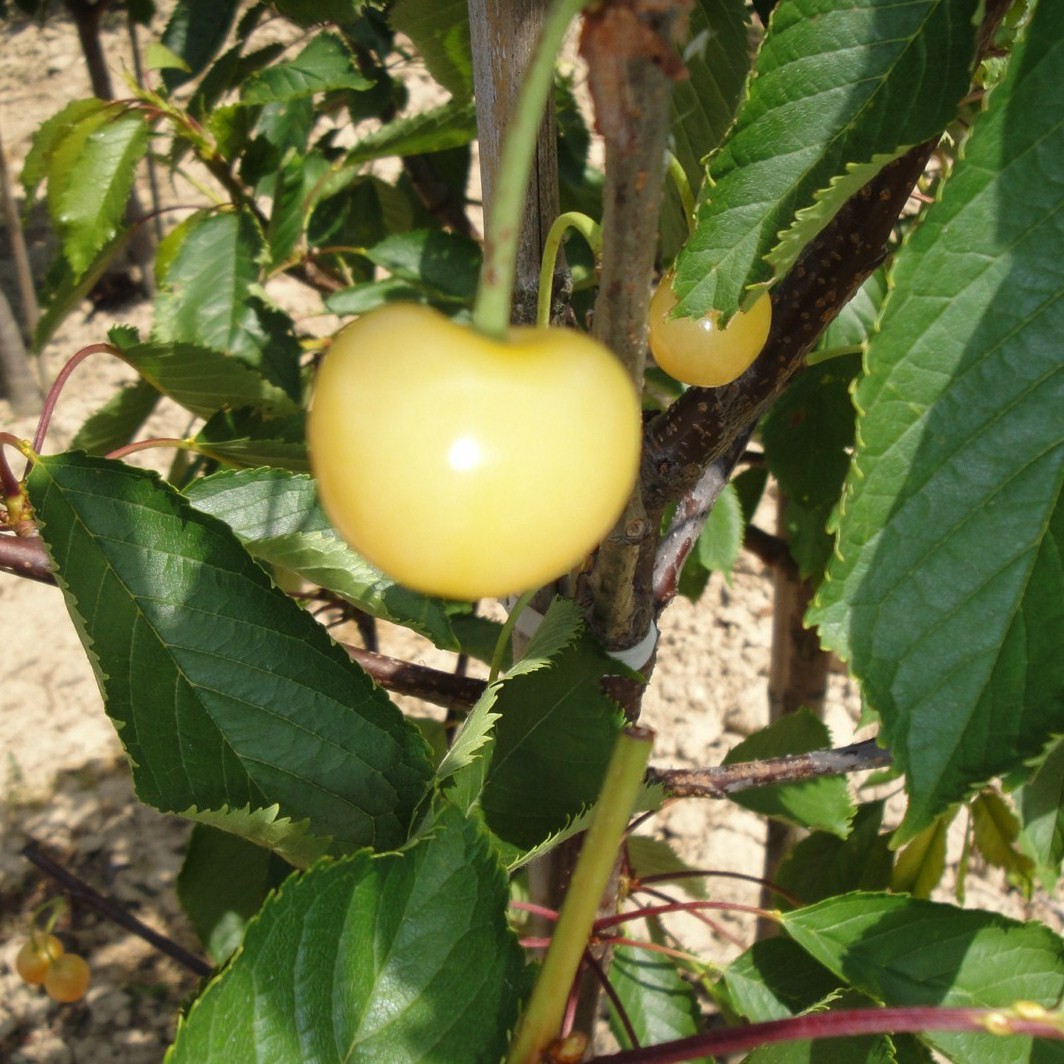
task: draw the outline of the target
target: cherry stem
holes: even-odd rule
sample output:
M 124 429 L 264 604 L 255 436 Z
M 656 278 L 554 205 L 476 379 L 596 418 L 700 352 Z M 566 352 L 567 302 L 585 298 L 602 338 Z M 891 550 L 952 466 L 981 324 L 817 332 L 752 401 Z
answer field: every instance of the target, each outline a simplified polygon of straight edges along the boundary
M 133 453 L 163 447 L 171 447 L 183 450 L 197 451 L 194 441 L 186 438 L 174 438 L 158 437 L 130 443 L 109 452 L 106 457 L 117 460 L 122 459 Z
M 569 229 L 575 230 L 583 236 L 597 259 L 601 253 L 602 243 L 601 227 L 591 218 L 581 212 L 566 212 L 554 220 L 546 239 L 540 269 L 537 303 L 536 325 L 540 327 L 549 327 L 553 278 L 558 252 L 564 237 Z
M 46 397 L 32 444 L 33 451 L 39 453 L 42 448 L 45 436 L 59 395 L 74 369 L 90 355 L 98 353 L 108 353 L 120 358 L 121 354 L 115 346 L 109 343 L 95 343 L 81 349 L 70 358 L 57 375 Z
M 686 173 L 681 163 L 673 153 L 666 152 L 666 172 L 678 194 L 682 207 L 689 234 L 694 232 L 696 219 L 694 196 Z
M 564 901 L 552 939 L 530 999 L 507 1056 L 507 1064 L 530 1064 L 537 1061 L 561 1028 L 570 991 L 583 958 L 595 922 L 597 910 L 610 878 L 618 851 L 625 835 L 632 810 L 642 789 L 642 782 L 652 745 L 653 731 L 633 725 L 621 733 L 613 750 L 603 786 L 593 811 L 590 825 Z
M 768 920 L 779 920 L 779 913 L 765 909 L 733 902 L 695 900 L 686 902 L 675 902 L 654 906 L 648 906 L 601 918 L 595 921 L 594 928 L 597 933 L 636 920 L 676 912 L 697 913 L 704 910 L 739 912 L 749 913 Z
M 517 246 L 539 128 L 553 82 L 555 62 L 570 24 L 590 0 L 557 0 L 544 20 L 538 46 L 527 70 L 514 114 L 510 122 L 502 152 L 497 183 L 487 222 L 482 270 L 472 314 L 473 327 L 481 333 L 497 340 L 505 340 L 509 332 Z

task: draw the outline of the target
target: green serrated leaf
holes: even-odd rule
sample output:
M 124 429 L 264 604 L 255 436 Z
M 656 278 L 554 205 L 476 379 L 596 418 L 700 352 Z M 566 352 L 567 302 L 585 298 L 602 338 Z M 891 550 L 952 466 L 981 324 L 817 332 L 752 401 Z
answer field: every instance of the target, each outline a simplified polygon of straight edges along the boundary
M 139 798 L 166 812 L 279 805 L 280 816 L 309 821 L 310 831 L 343 851 L 362 845 L 395 846 L 403 841 L 432 774 L 422 739 L 385 696 L 312 619 L 273 584 L 224 523 L 197 511 L 152 473 L 102 459 L 69 453 L 37 460 L 26 483 L 59 582 L 130 761 Z
M 210 984 L 181 1023 L 166 1064 L 195 1064 L 224 1060 L 229 1064 L 262 1064 L 262 1047 L 268 1045 L 270 1060 L 342 1064 L 350 1062 L 496 1061 L 503 1056 L 527 982 L 522 951 L 505 923 L 508 887 L 481 828 L 449 809 L 442 814 L 427 837 L 403 853 L 373 857 L 364 852 L 339 861 L 320 864 L 303 876 L 290 878 L 249 925 L 241 949 L 222 975 Z
M 650 1046 L 698 1034 L 701 1011 L 694 988 L 681 977 L 673 960 L 662 954 L 621 945 L 615 949 L 610 969 L 610 982 L 642 1046 Z M 612 1030 L 622 1048 L 633 1048 L 625 1028 L 617 1019 L 616 1012 L 611 1010 L 610 1017 Z
M 476 290 L 480 272 L 481 252 L 477 243 L 464 237 L 437 230 L 420 230 L 390 236 L 365 252 L 372 262 L 404 280 L 421 283 L 442 293 L 461 299 L 471 299 Z
M 331 313 L 341 317 L 355 316 L 363 314 L 379 306 L 393 302 L 429 302 L 424 289 L 400 278 L 386 278 L 381 280 L 364 282 L 338 291 L 327 296 L 324 302 L 327 310 Z
M 846 840 L 827 832 L 815 832 L 795 844 L 778 867 L 773 877 L 773 882 L 804 905 L 856 890 L 884 890 L 890 886 L 893 861 L 888 835 L 880 834 L 883 816 L 883 802 L 877 801 L 860 805 L 853 819 L 851 831 Z M 780 907 L 791 907 L 788 899 L 781 896 L 775 900 Z
M 730 795 L 731 800 L 753 811 L 811 829 L 828 831 L 844 839 L 849 833 L 851 820 L 855 810 L 846 780 L 841 776 L 763 787 Z M 730 750 L 723 763 L 729 764 L 808 752 L 829 747 L 831 740 L 827 727 L 809 710 L 803 707 L 749 737 Z
M 528 849 L 560 829 L 597 798 L 613 744 L 624 720 L 618 706 L 601 691 L 601 677 L 616 671 L 617 665 L 584 642 L 563 652 L 549 667 L 500 681 L 494 710 L 500 714 L 494 730 L 494 746 L 479 802 L 489 828 L 506 842 Z
M 785 519 L 788 543 L 803 579 L 819 579 L 831 555 L 833 542 L 827 530 L 830 517 L 837 504 L 849 466 L 854 436 L 855 414 L 850 393 L 852 382 L 860 370 L 860 355 L 850 353 L 813 366 L 800 375 L 776 402 L 760 426 L 768 467 L 786 495 Z
M 392 121 L 361 138 L 345 157 L 345 165 L 361 169 L 366 162 L 385 157 L 421 154 L 443 151 L 469 144 L 476 138 L 476 118 L 474 105 L 470 102 L 459 103 L 452 101 L 427 111 Z
M 175 886 L 182 907 L 207 951 L 219 966 L 238 948 L 248 921 L 260 908 L 268 892 L 279 885 L 292 868 L 266 849 L 226 832 L 199 823 L 193 830 Z
M 439 782 L 447 781 L 461 770 L 466 769 L 485 754 L 492 739 L 493 726 L 500 716 L 493 710 L 497 697 L 497 685 L 491 684 L 475 704 L 458 730 L 446 754 L 438 766 L 436 776 Z M 462 789 L 463 796 L 479 794 L 479 786 L 470 786 L 467 782 Z M 472 801 L 455 801 L 462 808 L 468 810 Z M 483 777 L 478 779 L 481 786 Z
M 1036 865 L 1038 877 L 1047 891 L 1053 890 L 1059 880 L 1064 853 L 1064 741 L 1058 740 L 1030 779 L 1019 789 L 1016 797 L 1022 823 L 1019 840 L 1022 850 L 1030 856 Z
M 725 971 L 723 980 L 730 1004 L 739 1015 L 750 1022 L 764 1022 L 784 1019 L 803 1013 L 838 990 L 840 979 L 796 944 L 783 937 L 760 940 L 733 961 Z
M 442 602 L 416 593 L 396 584 L 350 549 L 334 531 L 319 503 L 313 478 L 276 469 L 222 471 L 192 483 L 185 493 L 195 508 L 225 521 L 255 557 L 297 574 L 336 593 L 377 618 L 393 622 L 423 634 L 444 650 L 459 650 Z
M 207 418 L 220 409 L 236 409 L 251 406 L 269 414 L 290 415 L 297 409 L 288 396 L 252 368 L 215 350 L 189 343 L 168 341 L 133 342 L 129 335 L 112 332 L 110 336 L 121 357 L 158 391 L 170 397 L 196 415 Z
M 314 37 L 298 55 L 291 60 L 265 68 L 249 79 L 242 87 L 242 99 L 247 105 L 283 103 L 331 91 L 343 89 L 361 91 L 372 87 L 372 83 L 354 69 L 351 55 L 339 36 L 331 33 L 321 33 Z
M 132 186 L 136 167 L 147 149 L 148 129 L 144 114 L 115 105 L 105 110 L 93 111 L 56 144 L 49 160 L 48 191 L 49 212 L 60 238 L 62 250 L 75 276 L 80 276 L 89 269 L 99 252 L 117 236 Z
M 473 91 L 473 68 L 467 0 L 436 0 L 431 4 L 425 4 L 419 0 L 398 0 L 390 10 L 389 17 L 394 28 L 407 36 L 413 41 L 433 78 L 447 89 L 458 100 L 469 100 Z
M 718 571 L 722 573 L 730 585 L 732 570 L 742 551 L 746 524 L 742 506 L 736 489 L 730 482 L 722 490 L 697 540 L 696 549 L 700 563 L 709 572 Z
M 1064 133 L 1058 115 L 1042 103 L 1064 76 L 1064 14 L 1059 5 L 1039 4 L 1025 43 L 1012 58 L 1006 80 L 996 88 L 941 196 L 899 254 L 890 295 L 857 392 L 859 446 L 843 499 L 837 549 L 810 619 L 821 627 L 822 642 L 848 659 L 882 721 L 882 736 L 905 775 L 910 802 L 899 838 L 911 838 L 947 806 L 1041 752 L 1051 734 L 1064 731 L 1064 511 L 1064 438 L 1059 413 L 1064 403 L 1064 366 L 1058 350 L 1064 315 L 1055 221 L 1064 203 L 1056 162 L 1064 159 Z
M 239 0 L 183 0 L 175 8 L 163 33 L 162 44 L 172 53 L 180 57 L 185 66 L 184 70 L 170 69 L 163 72 L 163 80 L 168 90 L 172 91 L 203 71 L 224 44 L 239 4 Z
M 310 834 L 308 820 L 297 821 L 280 815 L 280 807 L 275 804 L 271 806 L 253 808 L 249 805 L 239 808 L 224 806 L 214 809 L 200 809 L 194 806 L 179 811 L 181 816 L 194 822 L 233 835 L 253 845 L 267 849 L 292 866 L 298 868 L 308 868 L 329 850 L 331 839 Z
M 105 405 L 91 415 L 81 426 L 70 445 L 70 450 L 83 450 L 90 454 L 105 454 L 129 442 L 151 414 L 160 399 L 160 392 L 144 379 L 121 387 Z
M 681 50 L 687 76 L 674 84 L 670 98 L 670 131 L 671 147 L 693 189 L 697 190 L 704 174 L 704 159 L 722 140 L 734 117 L 751 66 L 751 51 L 748 44 L 749 20 L 744 0 L 694 0 L 688 19 L 688 36 Z M 677 193 L 670 185 L 666 191 L 662 220 L 663 242 L 668 260 L 688 239 L 689 225 Z
M 1008 1008 L 1018 1001 L 1031 1001 L 1050 1009 L 1057 1007 L 1064 991 L 1064 941 L 1043 925 L 1013 921 L 999 915 L 895 895 L 856 893 L 781 915 L 782 927 L 810 956 L 861 991 L 890 1006 L 930 1005 Z M 1002 1037 L 982 1033 L 928 1032 L 921 1038 L 952 1060 L 996 1064 L 1060 1060 L 1062 1054 L 1047 1043 L 1035 1044 L 1029 1036 Z
M 511 677 L 547 666 L 565 650 L 573 644 L 583 629 L 583 615 L 574 600 L 556 595 L 551 602 L 546 613 L 535 627 L 519 660 L 508 669 L 507 676 Z M 522 617 L 517 617 L 517 625 L 520 630 Z
M 958 102 L 968 89 L 973 58 L 975 0 L 918 0 L 904 4 L 886 0 L 794 0 L 775 9 L 743 104 L 728 138 L 709 162 L 708 181 L 699 209 L 697 229 L 680 256 L 674 288 L 681 300 L 677 312 L 696 317 L 716 308 L 726 321 L 738 308 L 747 288 L 784 274 L 806 242 L 827 223 L 849 195 L 897 152 L 938 134 L 955 115 Z M 800 211 L 806 211 L 791 239 L 780 240 Z
M 28 206 L 35 201 L 37 189 L 49 177 L 55 152 L 60 145 L 79 128 L 95 129 L 95 124 L 104 121 L 107 113 L 113 109 L 112 103 L 93 97 L 69 102 L 63 109 L 40 125 L 34 132 L 30 149 L 26 157 L 21 174 L 21 179 Z M 57 172 L 56 177 L 62 179 L 62 174 Z
M 283 417 L 272 417 L 252 408 L 243 408 L 236 410 L 221 410 L 212 415 L 193 438 L 197 452 L 214 458 L 226 464 L 251 468 L 269 466 L 296 472 L 309 472 L 310 466 L 305 437 L 305 415 L 303 411 Z

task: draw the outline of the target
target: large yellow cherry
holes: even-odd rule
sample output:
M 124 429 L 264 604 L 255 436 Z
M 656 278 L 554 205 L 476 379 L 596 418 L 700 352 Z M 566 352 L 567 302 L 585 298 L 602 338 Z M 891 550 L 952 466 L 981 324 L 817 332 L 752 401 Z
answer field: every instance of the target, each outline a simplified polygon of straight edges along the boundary
M 506 342 L 498 342 L 455 323 L 433 309 L 413 304 L 390 304 L 373 311 L 338 332 L 319 369 L 308 424 L 310 456 L 322 503 L 334 526 L 352 547 L 398 582 L 422 592 L 458 599 L 502 596 L 542 585 L 578 565 L 614 525 L 634 484 L 640 457 L 641 423 L 638 395 L 626 372 L 607 349 L 578 331 L 514 327 Z
M 719 313 L 711 312 L 699 319 L 670 316 L 678 301 L 671 287 L 672 275 L 668 274 L 662 280 L 652 297 L 649 312 L 649 344 L 655 360 L 661 369 L 674 378 L 687 384 L 706 387 L 717 387 L 734 381 L 749 367 L 765 345 L 771 326 L 771 300 L 766 292 L 745 312 L 739 311 L 722 330 L 719 326 Z

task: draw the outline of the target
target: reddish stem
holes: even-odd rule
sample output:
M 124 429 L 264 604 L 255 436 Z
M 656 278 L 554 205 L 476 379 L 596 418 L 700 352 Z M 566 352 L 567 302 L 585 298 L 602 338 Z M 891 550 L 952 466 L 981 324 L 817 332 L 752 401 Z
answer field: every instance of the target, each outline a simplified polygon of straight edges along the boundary
M 986 1032 L 1064 1040 L 1064 1028 L 1047 1013 L 1045 1019 L 1021 1017 L 1014 1012 L 990 1009 L 915 1006 L 891 1008 L 874 1008 L 812 1013 L 787 1019 L 753 1024 L 743 1027 L 710 1032 L 650 1047 L 592 1058 L 596 1064 L 674 1064 L 711 1055 L 725 1055 L 750 1051 L 763 1045 L 787 1041 L 934 1031 L 957 1031 Z
M 98 343 L 89 345 L 75 353 L 61 369 L 47 394 L 32 445 L 33 451 L 40 453 L 56 402 L 61 391 L 74 369 L 90 355 L 98 353 L 108 353 L 120 358 L 121 354 L 115 346 L 109 343 Z
M 594 928 L 597 933 L 634 920 L 674 912 L 696 913 L 702 910 L 745 912 L 767 919 L 777 919 L 777 914 L 759 907 L 727 902 L 703 901 L 667 903 L 659 906 L 649 906 L 600 918 L 595 923 Z

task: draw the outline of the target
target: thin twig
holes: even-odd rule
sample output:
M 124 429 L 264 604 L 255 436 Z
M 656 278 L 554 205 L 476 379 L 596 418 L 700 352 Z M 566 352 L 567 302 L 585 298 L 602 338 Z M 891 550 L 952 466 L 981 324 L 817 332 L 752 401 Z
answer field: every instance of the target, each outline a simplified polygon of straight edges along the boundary
M 162 953 L 170 957 L 197 975 L 203 977 L 210 976 L 214 969 L 203 959 L 194 955 L 166 936 L 154 930 L 132 915 L 117 901 L 100 893 L 41 851 L 39 843 L 31 839 L 20 851 L 23 856 L 43 872 L 58 882 L 68 893 L 89 905 L 107 919 L 138 936 Z
M 741 791 L 761 787 L 841 775 L 891 766 L 891 754 L 870 739 L 840 748 L 755 761 L 695 769 L 648 769 L 647 777 L 648 783 L 661 783 L 669 797 L 696 797 L 722 799 Z
M 417 664 L 345 644 L 348 654 L 358 664 L 381 686 L 396 693 L 414 696 L 447 709 L 464 710 L 470 709 L 485 691 L 486 681 Z
M 37 537 L 26 537 L 0 533 L 0 570 L 43 583 L 55 585 L 56 581 L 50 562 L 42 542 Z

